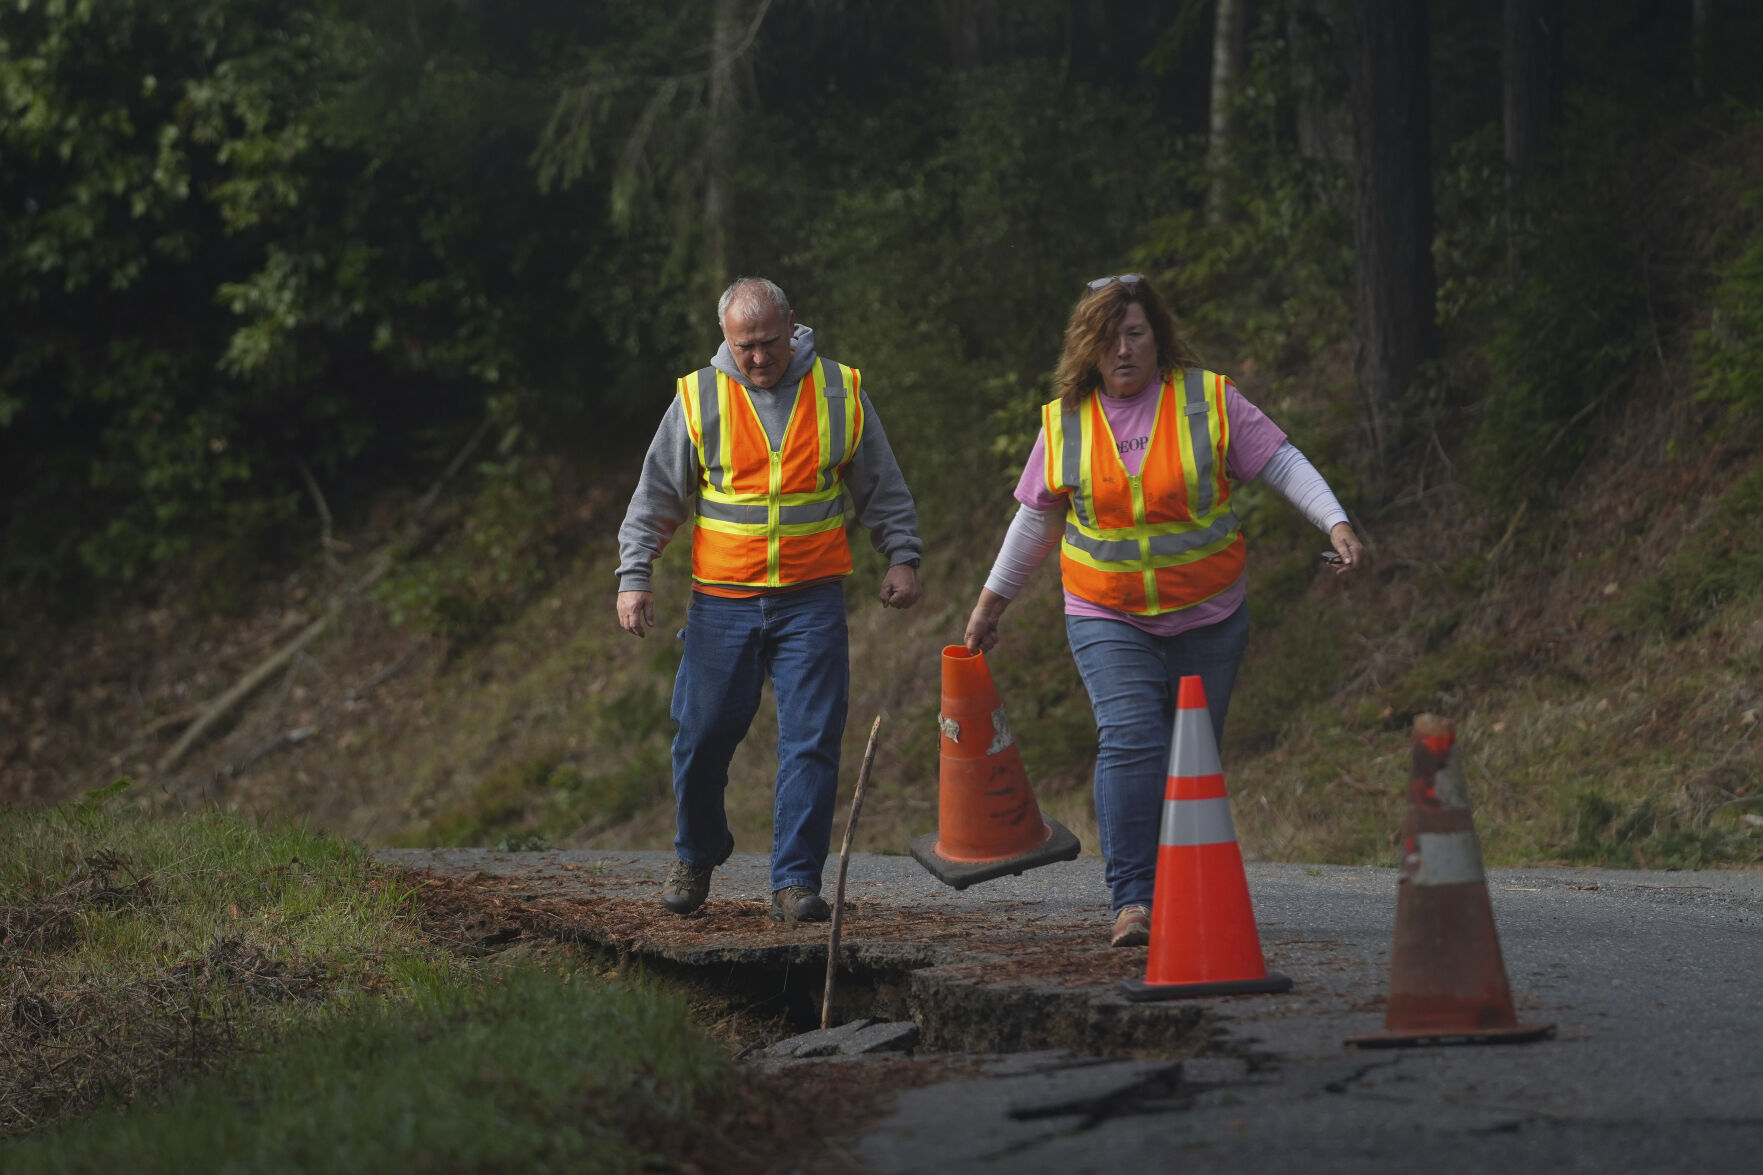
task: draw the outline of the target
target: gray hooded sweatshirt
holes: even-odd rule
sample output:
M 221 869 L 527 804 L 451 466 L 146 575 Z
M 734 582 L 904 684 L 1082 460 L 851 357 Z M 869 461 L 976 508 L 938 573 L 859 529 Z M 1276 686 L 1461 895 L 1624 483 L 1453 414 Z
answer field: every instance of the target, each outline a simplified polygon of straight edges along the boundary
M 652 565 L 680 526 L 693 517 L 701 470 L 677 394 L 671 401 L 645 457 L 639 481 L 619 532 L 620 564 L 617 571 L 620 591 L 650 591 Z M 867 391 L 859 389 L 864 430 L 842 481 L 858 522 L 869 530 L 872 544 L 892 565 L 921 558 L 922 550 L 915 505 Z M 783 441 L 802 377 L 817 360 L 813 329 L 798 323 L 792 334 L 793 357 L 783 377 L 772 390 L 754 387 L 741 374 L 725 341 L 714 354 L 712 366 L 744 385 L 774 451 Z

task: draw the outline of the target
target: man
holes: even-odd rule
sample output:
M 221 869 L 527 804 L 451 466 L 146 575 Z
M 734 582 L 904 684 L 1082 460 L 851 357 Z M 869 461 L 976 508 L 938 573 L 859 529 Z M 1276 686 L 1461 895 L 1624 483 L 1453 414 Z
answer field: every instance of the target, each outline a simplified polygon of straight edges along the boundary
M 812 329 L 798 324 L 781 288 L 762 278 L 741 278 L 724 291 L 717 311 L 725 342 L 708 367 L 682 378 L 650 447 L 620 534 L 617 611 L 620 627 L 640 638 L 655 622 L 651 565 L 680 525 L 692 518 L 693 590 L 671 712 L 679 726 L 672 753 L 677 811 L 676 864 L 662 890 L 663 905 L 678 915 L 693 913 L 707 897 L 712 871 L 734 851 L 724 806 L 728 767 L 758 708 L 762 681 L 769 676 L 777 702 L 779 734 L 771 878 L 773 919 L 824 922 L 831 911 L 818 892 L 830 840 L 849 684 L 848 645 L 841 579 L 853 569 L 845 529 L 846 500 L 890 566 L 879 593 L 884 607 L 910 608 L 923 594 L 916 574 L 922 550 L 913 500 L 857 371 L 817 355 Z

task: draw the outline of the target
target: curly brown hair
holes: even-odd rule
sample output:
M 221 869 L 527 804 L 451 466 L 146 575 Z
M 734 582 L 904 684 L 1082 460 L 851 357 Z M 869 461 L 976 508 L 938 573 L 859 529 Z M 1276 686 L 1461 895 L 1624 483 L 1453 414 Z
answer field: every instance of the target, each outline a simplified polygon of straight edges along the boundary
M 1141 305 L 1156 341 L 1158 365 L 1163 373 L 1202 365 L 1196 353 L 1179 333 L 1174 316 L 1148 279 L 1141 276 L 1131 282 L 1114 280 L 1100 288 L 1090 288 L 1075 306 L 1065 332 L 1063 349 L 1056 373 L 1055 384 L 1063 411 L 1073 412 L 1081 401 L 1103 385 L 1099 362 L 1105 350 L 1112 345 L 1127 308 L 1134 303 Z

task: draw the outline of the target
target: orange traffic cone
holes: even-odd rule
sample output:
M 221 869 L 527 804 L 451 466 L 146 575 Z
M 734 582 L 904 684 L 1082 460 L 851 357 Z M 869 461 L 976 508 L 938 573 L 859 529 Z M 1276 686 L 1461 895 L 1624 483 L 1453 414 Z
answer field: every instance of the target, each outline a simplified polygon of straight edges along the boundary
M 1075 859 L 1081 850 L 1077 838 L 1058 823 L 1041 817 L 983 654 L 952 644 L 942 651 L 939 832 L 916 837 L 909 846 L 913 857 L 941 881 L 959 890 L 975 883 L 1054 862 Z
M 1135 1001 L 1289 991 L 1290 978 L 1266 970 L 1201 679 L 1187 675 L 1180 682 L 1161 826 L 1146 980 L 1120 983 L 1128 999 Z
M 1493 918 L 1465 784 L 1454 753 L 1454 726 L 1448 719 L 1422 714 L 1414 722 L 1413 757 L 1384 1031 L 1348 1038 L 1361 1047 L 1387 1047 L 1425 1043 L 1524 1042 L 1553 1034 L 1554 1024 L 1518 1024 Z

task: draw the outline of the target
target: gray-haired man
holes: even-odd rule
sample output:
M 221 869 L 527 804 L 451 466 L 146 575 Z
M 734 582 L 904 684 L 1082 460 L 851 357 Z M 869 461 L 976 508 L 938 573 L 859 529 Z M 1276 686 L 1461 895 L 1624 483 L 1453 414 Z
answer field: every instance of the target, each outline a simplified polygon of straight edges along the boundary
M 727 288 L 717 308 L 725 342 L 708 367 L 681 378 L 653 441 L 621 530 L 617 610 L 620 627 L 641 638 L 655 623 L 651 565 L 681 524 L 693 520 L 693 591 L 671 711 L 679 726 L 672 753 L 677 810 L 676 865 L 663 889 L 663 902 L 673 913 L 690 914 L 707 898 L 711 873 L 734 850 L 723 804 L 729 764 L 757 709 L 763 680 L 771 679 L 778 707 L 779 735 L 771 878 L 773 918 L 821 922 L 831 914 L 818 891 L 829 845 L 849 687 L 848 645 L 841 579 L 853 569 L 845 530 L 848 515 L 869 530 L 872 543 L 890 565 L 879 594 L 884 607 L 910 608 L 923 594 L 916 572 L 922 552 L 914 504 L 858 371 L 817 355 L 812 328 L 798 325 L 782 289 L 762 278 L 741 278 Z

